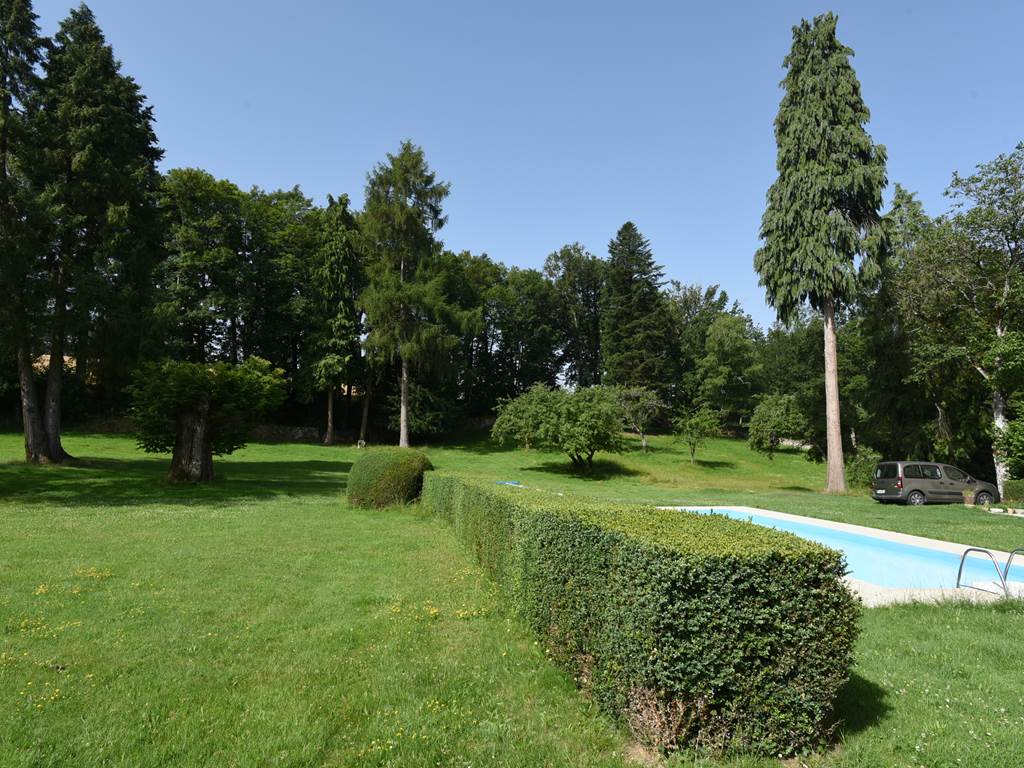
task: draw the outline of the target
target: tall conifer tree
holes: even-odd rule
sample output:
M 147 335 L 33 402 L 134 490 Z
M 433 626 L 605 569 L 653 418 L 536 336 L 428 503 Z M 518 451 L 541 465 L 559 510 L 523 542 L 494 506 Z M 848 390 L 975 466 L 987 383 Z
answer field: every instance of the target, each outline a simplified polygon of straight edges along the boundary
M 35 96 L 38 85 L 36 68 L 41 60 L 42 42 L 30 0 L 0 0 L 0 243 L 0 324 L 11 333 L 17 360 L 26 461 L 36 463 L 48 461 L 45 434 L 34 381 L 32 337 L 40 308 L 31 300 L 34 295 L 33 266 L 39 247 L 34 237 L 32 222 L 32 198 L 25 176 L 27 130 L 25 109 Z
M 446 222 L 441 206 L 449 191 L 449 184 L 437 180 L 420 148 L 405 140 L 397 154 L 391 154 L 370 173 L 367 180 L 364 211 L 360 221 L 370 257 L 368 263 L 368 286 L 362 297 L 369 326 L 368 343 L 371 348 L 399 361 L 399 444 L 404 447 L 409 445 L 409 392 L 412 367 L 426 364 L 431 356 L 455 343 L 443 321 L 448 309 L 443 276 L 437 268 L 441 245 L 434 235 Z
M 610 242 L 601 305 L 601 348 L 605 370 L 603 383 L 636 387 L 648 387 L 666 399 L 677 377 L 671 352 L 673 334 L 665 297 L 661 291 L 663 272 L 661 267 L 655 263 L 649 242 L 632 222 L 626 222 Z
M 49 227 L 44 267 L 49 277 L 50 326 L 49 357 L 44 413 L 48 453 L 53 462 L 67 458 L 60 440 L 64 362 L 69 337 L 81 337 L 119 292 L 126 275 L 148 274 L 154 251 L 155 206 L 158 177 L 155 165 L 162 155 L 152 127 L 153 114 L 134 80 L 120 72 L 120 67 L 87 5 L 81 4 L 61 23 L 44 66 L 44 79 L 30 116 L 37 149 L 30 169 Z
M 886 179 L 884 146 L 874 144 L 865 127 L 870 115 L 861 95 L 859 82 L 849 60 L 854 52 L 836 40 L 837 17 L 830 13 L 793 27 L 793 46 L 783 65 L 788 70 L 782 84 L 784 91 L 775 123 L 778 178 L 769 190 L 760 233 L 763 243 L 753 259 L 768 300 L 785 321 L 805 302 L 823 314 L 828 467 L 827 492 L 845 491 L 836 340 L 836 314 L 838 306 L 855 300 L 858 286 L 858 256 L 862 275 L 877 276 L 876 256 L 881 242 L 880 210 Z

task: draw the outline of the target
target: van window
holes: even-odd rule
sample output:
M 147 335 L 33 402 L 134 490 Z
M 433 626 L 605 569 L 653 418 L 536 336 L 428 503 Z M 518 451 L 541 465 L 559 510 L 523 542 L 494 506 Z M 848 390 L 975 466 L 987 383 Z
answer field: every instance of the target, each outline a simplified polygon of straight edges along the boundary
M 955 467 L 948 466 L 944 467 L 947 478 L 954 481 L 961 482 L 966 482 L 967 476 L 964 472 Z
M 932 465 L 921 465 L 921 469 L 925 479 L 941 479 L 942 475 L 939 467 Z
M 875 479 L 894 479 L 898 476 L 897 465 L 892 463 L 887 463 L 885 464 L 877 464 L 875 472 Z
M 920 479 L 923 477 L 922 473 L 922 469 L 920 465 L 907 465 L 904 469 L 904 476 L 909 479 Z

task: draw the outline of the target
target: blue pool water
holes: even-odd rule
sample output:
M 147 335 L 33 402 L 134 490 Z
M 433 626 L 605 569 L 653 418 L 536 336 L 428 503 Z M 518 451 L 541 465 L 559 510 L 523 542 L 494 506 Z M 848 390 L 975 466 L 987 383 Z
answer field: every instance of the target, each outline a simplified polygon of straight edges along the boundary
M 694 512 L 722 514 L 735 519 L 751 521 L 756 524 L 789 532 L 843 552 L 846 559 L 849 575 L 860 580 L 885 587 L 904 588 L 955 588 L 960 555 L 887 540 L 868 535 L 843 531 L 809 523 L 780 519 L 728 508 L 693 508 Z M 986 582 L 997 582 L 996 569 L 984 554 L 981 559 L 972 555 L 968 557 L 964 570 L 963 583 Z M 1015 558 L 1007 581 L 1024 582 L 1024 553 Z M 1024 546 L 1024 525 L 1020 541 Z

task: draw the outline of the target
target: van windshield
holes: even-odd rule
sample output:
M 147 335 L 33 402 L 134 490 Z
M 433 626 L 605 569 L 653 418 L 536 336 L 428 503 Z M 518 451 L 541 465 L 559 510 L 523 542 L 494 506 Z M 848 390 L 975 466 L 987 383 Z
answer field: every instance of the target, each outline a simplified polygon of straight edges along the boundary
M 896 464 L 892 463 L 888 463 L 884 464 L 880 464 L 876 466 L 875 475 L 875 479 L 895 479 L 898 475 L 898 468 Z

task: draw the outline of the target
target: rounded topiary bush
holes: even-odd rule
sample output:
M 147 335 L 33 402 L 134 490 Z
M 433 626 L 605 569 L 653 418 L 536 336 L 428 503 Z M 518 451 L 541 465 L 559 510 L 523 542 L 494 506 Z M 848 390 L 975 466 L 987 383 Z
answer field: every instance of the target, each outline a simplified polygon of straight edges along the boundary
M 348 477 L 348 499 L 353 506 L 365 508 L 377 508 L 397 504 L 405 504 L 418 498 L 422 489 L 424 472 L 433 468 L 428 458 L 420 451 L 408 448 L 378 448 L 369 450 L 353 464 Z

